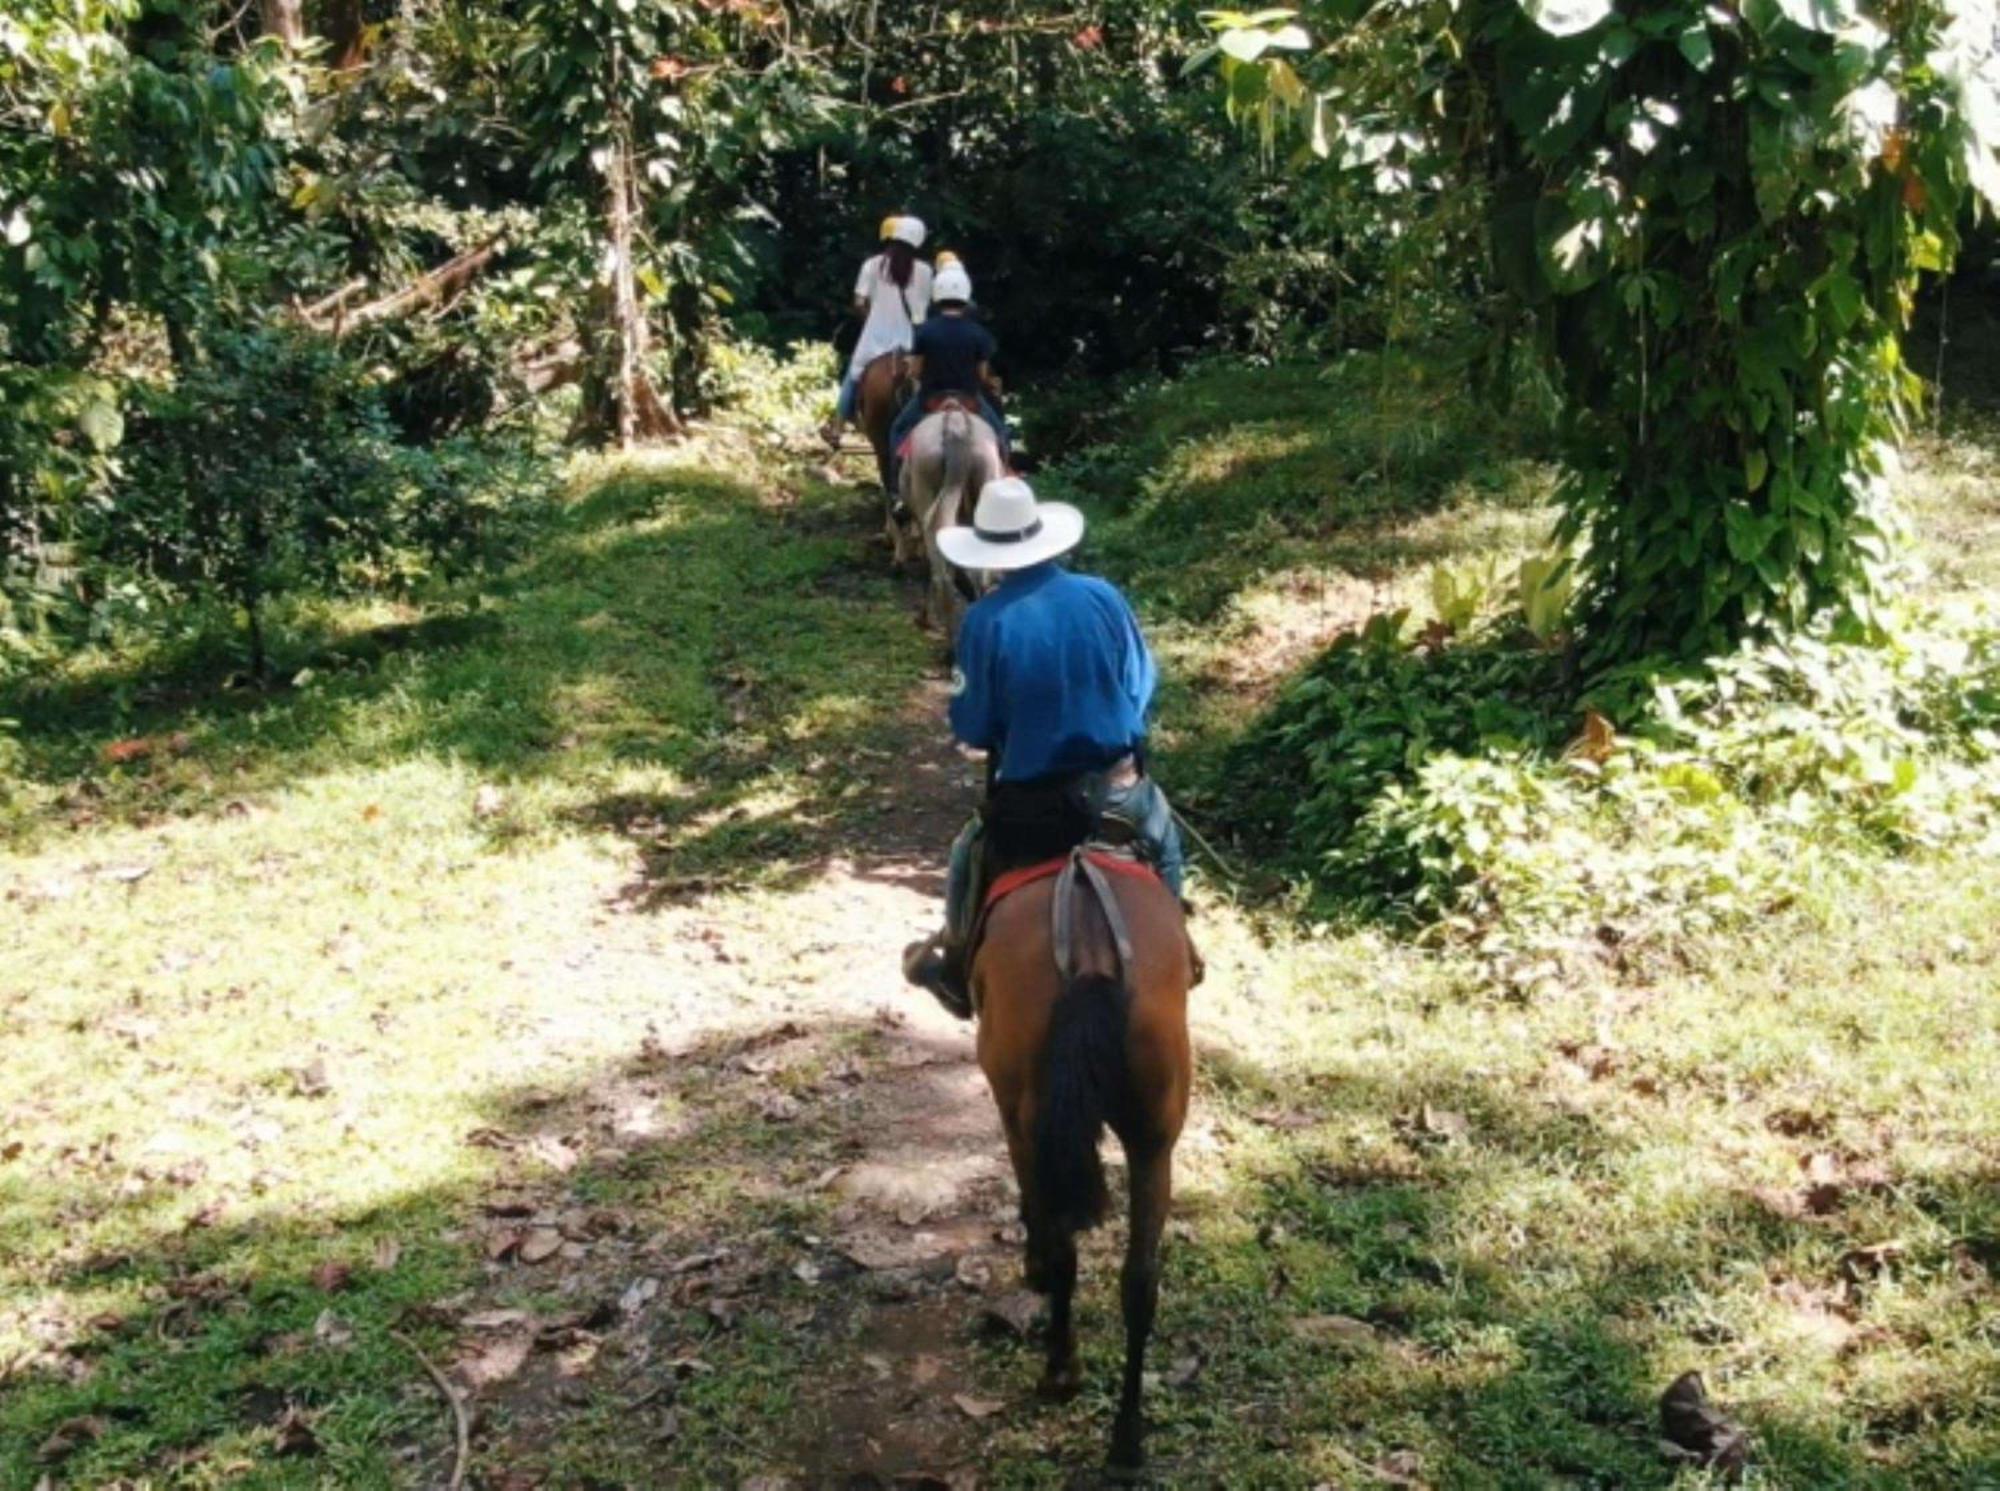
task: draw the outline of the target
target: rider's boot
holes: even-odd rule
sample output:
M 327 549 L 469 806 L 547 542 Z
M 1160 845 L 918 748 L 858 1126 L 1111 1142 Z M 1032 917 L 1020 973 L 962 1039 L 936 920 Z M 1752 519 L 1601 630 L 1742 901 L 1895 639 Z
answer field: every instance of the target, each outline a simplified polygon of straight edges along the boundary
M 912 985 L 928 990 L 949 1013 L 962 1020 L 971 1018 L 973 1011 L 964 962 L 964 948 L 949 941 L 944 932 L 908 945 L 903 956 L 903 974 Z

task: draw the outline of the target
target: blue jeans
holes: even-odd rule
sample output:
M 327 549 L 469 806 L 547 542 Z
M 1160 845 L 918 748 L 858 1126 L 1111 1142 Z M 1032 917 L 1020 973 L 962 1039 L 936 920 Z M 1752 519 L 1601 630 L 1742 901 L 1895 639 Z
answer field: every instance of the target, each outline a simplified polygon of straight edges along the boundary
M 1088 796 L 1089 806 L 1095 816 L 1116 818 L 1134 827 L 1139 849 L 1176 899 L 1183 894 L 1186 861 L 1182 837 L 1166 795 L 1150 777 L 1141 776 L 1133 786 L 1121 789 L 1107 787 Z M 947 878 L 946 941 L 959 946 L 970 933 L 985 889 L 978 883 L 983 822 L 976 814 L 962 829 L 952 845 Z
M 861 370 L 851 369 L 843 376 L 838 390 L 836 412 L 839 419 L 845 422 L 852 422 L 856 417 L 856 407 L 861 376 Z
M 900 492 L 901 446 L 929 411 L 925 407 L 928 399 L 942 395 L 920 393 L 906 403 L 891 426 L 888 443 L 889 447 L 888 489 L 893 497 Z M 979 411 L 996 435 L 1003 465 L 1011 465 L 1009 436 L 1005 420 L 989 398 L 982 395 L 979 399 Z

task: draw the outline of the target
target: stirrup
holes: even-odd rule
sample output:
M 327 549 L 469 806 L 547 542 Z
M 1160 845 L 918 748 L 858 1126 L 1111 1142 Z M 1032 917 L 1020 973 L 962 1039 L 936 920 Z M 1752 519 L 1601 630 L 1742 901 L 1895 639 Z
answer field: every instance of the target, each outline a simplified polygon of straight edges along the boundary
M 969 990 L 964 987 L 962 978 L 955 976 L 953 961 L 942 944 L 942 936 L 932 936 L 911 944 L 904 950 L 902 968 L 906 981 L 931 993 L 948 1013 L 961 1020 L 969 1020 L 973 1013 Z

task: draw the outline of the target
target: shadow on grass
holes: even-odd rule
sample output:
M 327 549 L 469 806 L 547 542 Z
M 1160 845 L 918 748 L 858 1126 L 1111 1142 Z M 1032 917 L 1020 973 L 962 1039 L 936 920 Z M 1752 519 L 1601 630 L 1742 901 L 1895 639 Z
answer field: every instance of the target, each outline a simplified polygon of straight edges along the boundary
M 873 1137 L 857 1097 L 861 1069 L 895 1046 L 924 1057 L 926 1037 L 877 1022 L 845 1019 L 806 1027 L 786 1020 L 669 1049 L 651 1044 L 571 1086 L 495 1092 L 461 1140 L 477 1178 L 396 1195 L 349 1212 L 280 1212 L 240 1222 L 188 1207 L 172 1181 L 69 1174 L 0 1185 L 0 1233 L 35 1240 L 0 1269 L 0 1300 L 26 1301 L 37 1340 L 22 1358 L 0 1361 L 0 1485 L 109 1485 L 122 1476 L 232 1477 L 255 1471 L 263 1485 L 443 1484 L 451 1461 L 449 1416 L 401 1334 L 451 1373 L 473 1400 L 475 1473 L 546 1473 L 554 1484 L 730 1484 L 734 1475 L 767 1466 L 798 1389 L 867 1297 L 948 1285 L 951 1262 L 861 1273 L 823 1238 L 829 1199 L 813 1182 Z M 112 1248 L 72 1240 L 86 1235 L 122 1237 Z M 897 1078 L 920 1078 L 906 1053 Z
M 39 1344 L 0 1375 L 0 1480 L 95 1486 L 138 1476 L 257 1475 L 260 1484 L 439 1484 L 451 1462 L 448 1417 L 401 1334 L 472 1387 L 474 1473 L 566 1485 L 730 1484 L 749 1474 L 808 1467 L 806 1485 L 850 1483 L 811 1456 L 815 1390 L 859 1372 L 853 1342 L 874 1309 L 923 1297 L 957 1313 L 970 1352 L 976 1327 L 949 1257 L 863 1270 L 841 1253 L 820 1179 L 876 1139 L 865 1083 L 920 1080 L 925 1038 L 879 1019 L 773 1022 L 672 1049 L 649 1042 L 569 1085 L 497 1091 L 478 1103 L 463 1141 L 477 1174 L 341 1212 L 186 1218 L 115 1174 L 8 1183 L 9 1233 L 40 1239 L 0 1280 L 31 1308 Z M 1655 1449 L 1655 1401 L 1675 1373 L 1741 1354 L 1734 1337 L 1697 1323 L 1699 1294 L 1744 1268 L 1837 1266 L 1840 1221 L 1787 1218 L 1721 1190 L 1649 1218 L 1607 1217 L 1601 1234 L 1567 1246 L 1506 1192 L 1553 1181 L 1590 1190 L 1629 1156 L 1629 1140 L 1589 1116 L 1529 1102 L 1474 1074 L 1390 1078 L 1338 1063 L 1281 1072 L 1210 1050 L 1202 1105 L 1237 1111 L 1286 1104 L 1284 1153 L 1240 1166 L 1221 1195 L 1191 1195 L 1168 1259 L 1162 1339 L 1203 1364 L 1198 1378 L 1153 1390 L 1157 1451 L 1177 1484 L 1276 1484 L 1414 1453 L 1429 1484 L 1667 1486 L 1676 1474 Z M 1745 1407 L 1774 1485 L 1959 1486 L 2000 1465 L 2000 1425 L 1976 1412 L 1987 1386 L 1913 1381 L 1878 1389 L 1859 1421 L 1801 1423 Z M 995 1475 L 1095 1464 L 1102 1406 L 1030 1407 L 1030 1346 L 987 1362 L 1011 1399 L 976 1462 Z M 1092 1263 L 1084 1335 L 1103 1393 L 1117 1349 L 1111 1269 Z M 1996 1221 L 1973 1176 L 1934 1199 Z M 63 1239 L 122 1219 L 131 1239 L 110 1252 Z
M 1263 1445 L 1274 1463 L 1395 1465 L 1407 1453 L 1426 1484 L 1663 1486 L 1681 1482 L 1658 1448 L 1660 1393 L 1683 1370 L 1703 1369 L 1728 1400 L 1728 1369 L 1770 1365 L 1707 1300 L 1752 1278 L 1798 1291 L 1810 1318 L 1822 1293 L 1840 1310 L 1897 1281 L 1855 1275 L 1850 1246 L 1870 1225 L 1863 1214 L 1788 1215 L 1761 1196 L 1715 1187 L 1644 1213 L 1610 1209 L 1636 1141 L 1589 1114 L 1531 1101 L 1472 1075 L 1389 1077 L 1334 1069 L 1276 1074 L 1210 1051 L 1203 1072 L 1237 1111 L 1262 1109 L 1285 1134 L 1280 1158 L 1246 1169 L 1224 1200 L 1229 1229 L 1196 1236 L 1170 1268 L 1168 1318 L 1176 1349 L 1200 1351 L 1203 1386 L 1174 1404 L 1160 1451 L 1199 1464 L 1207 1435 Z M 1793 1486 L 1977 1485 L 2000 1469 L 2000 1423 L 1991 1416 L 1994 1369 L 1989 1357 L 1969 1381 L 1882 1377 L 1808 1423 L 1780 1406 L 1739 1402 L 1731 1410 L 1757 1436 L 1757 1462 L 1771 1484 Z M 1922 1209 L 1990 1239 L 2000 1221 L 1981 1175 L 1929 1182 Z M 1578 1193 L 1606 1198 L 1601 1228 L 1565 1237 Z M 1974 1290 L 1991 1291 L 1993 1266 L 1960 1241 L 1953 1256 Z M 1554 1185 L 1565 1195 L 1543 1206 L 1524 1202 Z
M 215 661 L 197 657 L 158 677 L 143 664 L 21 688 L 3 707 L 19 719 L 16 778 L 30 802 L 11 822 L 19 840 L 62 827 L 214 814 L 314 775 L 380 767 L 411 759 L 450 760 L 500 783 L 545 786 L 557 818 L 627 831 L 636 823 L 649 877 L 756 879 L 767 860 L 823 855 L 854 846 L 858 856 L 937 858 L 942 846 L 905 827 L 893 804 L 933 768 L 897 762 L 884 741 L 912 728 L 907 704 L 933 670 L 929 643 L 911 623 L 908 591 L 845 492 L 767 492 L 748 481 L 685 466 L 617 469 L 577 501 L 529 556 L 507 571 L 436 599 L 434 613 L 378 626 L 297 635 L 287 671 L 310 670 L 283 690 L 223 689 Z M 744 827 L 757 802 L 789 796 L 794 806 Z
M 1155 617 L 1190 622 L 1212 621 L 1240 591 L 1298 566 L 1376 580 L 1463 552 L 1467 542 L 1446 509 L 1530 510 L 1545 498 L 1546 416 L 1503 416 L 1470 397 L 1448 355 L 1355 354 L 1323 366 L 1260 369 L 1223 365 L 1203 369 L 1171 387 L 1141 393 L 1119 423 L 1138 432 L 1132 443 L 1103 446 L 1060 467 L 1054 480 L 1097 518 L 1084 558 L 1131 587 Z

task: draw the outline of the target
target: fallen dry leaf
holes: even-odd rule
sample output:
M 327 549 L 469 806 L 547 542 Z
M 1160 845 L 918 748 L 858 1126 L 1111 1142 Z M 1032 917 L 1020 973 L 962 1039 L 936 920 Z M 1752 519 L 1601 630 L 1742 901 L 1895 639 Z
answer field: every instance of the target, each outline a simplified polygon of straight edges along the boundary
M 1906 1245 L 1900 1240 L 1890 1240 L 1849 1250 L 1840 1260 L 1842 1271 L 1850 1282 L 1858 1283 L 1884 1273 L 1905 1255 Z
M 1426 1102 L 1420 1109 L 1419 1126 L 1423 1133 L 1448 1139 L 1462 1137 L 1469 1132 L 1470 1122 L 1464 1114 L 1453 1110 L 1436 1108 Z
M 533 1349 L 534 1337 L 524 1331 L 485 1338 L 459 1358 L 456 1369 L 463 1381 L 475 1391 L 510 1379 L 518 1373 Z
M 332 1310 L 327 1308 L 317 1317 L 313 1331 L 314 1339 L 321 1345 L 335 1349 L 344 1348 L 354 1340 L 354 1330 Z
M 1315 1115 L 1298 1109 L 1264 1109 L 1251 1115 L 1253 1121 L 1263 1126 L 1283 1131 L 1291 1131 L 1314 1127 L 1319 1121 Z
M 982 1292 L 990 1288 L 993 1282 L 993 1271 L 990 1262 L 976 1255 L 969 1254 L 959 1257 L 954 1272 L 956 1280 L 962 1287 L 975 1292 Z
M 976 1421 L 984 1420 L 1003 1410 L 1006 1404 L 1001 1400 L 985 1399 L 966 1394 L 958 1394 L 953 1396 L 952 1402 L 965 1414 Z
M 320 1446 L 314 1426 L 316 1416 L 296 1404 L 288 1404 L 284 1412 L 272 1427 L 275 1438 L 275 1453 L 281 1457 L 296 1457 L 319 1453 Z
M 911 1365 L 910 1373 L 913 1384 L 920 1387 L 929 1385 L 943 1375 L 945 1368 L 944 1362 L 936 1356 L 924 1354 L 915 1358 Z
M 1038 1299 L 1032 1292 L 1018 1290 L 986 1303 L 979 1318 L 981 1328 L 989 1334 L 998 1334 L 1024 1339 L 1030 1335 L 1039 1309 Z
M 486 1253 L 489 1260 L 496 1263 L 505 1261 L 519 1252 L 524 1242 L 524 1234 L 518 1230 L 508 1229 L 493 1233 L 486 1242 Z
M 312 1272 L 311 1279 L 315 1288 L 325 1293 L 333 1293 L 345 1288 L 352 1278 L 352 1266 L 339 1260 L 329 1260 L 317 1266 Z
M 518 1309 L 496 1309 L 469 1314 L 459 1322 L 463 1327 L 475 1330 L 499 1330 L 512 1328 L 526 1323 L 532 1318 L 529 1311 Z
M 519 1254 L 522 1261 L 531 1264 L 541 1263 L 561 1252 L 565 1244 L 562 1234 L 555 1228 L 540 1227 L 530 1230 L 520 1243 Z
M 636 1280 L 623 1291 L 619 1299 L 619 1308 L 626 1315 L 636 1314 L 658 1295 L 661 1287 L 659 1279 L 648 1276 Z
M 546 1135 L 538 1135 L 527 1143 L 525 1150 L 531 1157 L 551 1167 L 560 1173 L 567 1173 L 575 1168 L 579 1161 L 578 1151 L 565 1141 Z
M 1366 1322 L 1350 1316 L 1334 1314 L 1302 1317 L 1292 1321 L 1292 1332 L 1296 1338 L 1312 1343 L 1356 1346 L 1373 1344 L 1377 1338 L 1375 1328 Z
M 109 1422 L 101 1416 L 89 1415 L 63 1420 L 37 1450 L 37 1459 L 44 1464 L 57 1463 L 73 1454 L 77 1449 L 102 1437 L 109 1429 Z
M 392 1238 L 385 1237 L 377 1240 L 373 1252 L 372 1262 L 375 1271 L 385 1273 L 394 1270 L 400 1261 L 402 1249 L 400 1243 Z
M 768 1121 L 780 1123 L 795 1121 L 804 1109 L 799 1100 L 783 1093 L 771 1093 L 761 1096 L 756 1105 L 757 1111 Z
M 317 1058 L 305 1066 L 293 1069 L 290 1073 L 295 1093 L 302 1097 L 313 1098 L 326 1095 L 331 1089 L 324 1060 Z
M 1199 1356 L 1189 1355 L 1177 1359 L 1163 1378 L 1164 1383 L 1170 1387 L 1180 1388 L 1192 1385 L 1200 1375 L 1202 1364 Z

